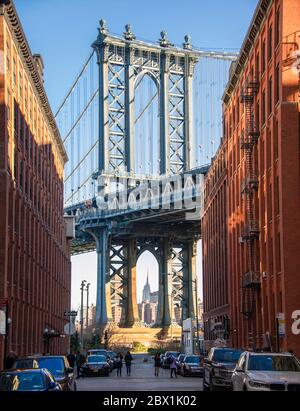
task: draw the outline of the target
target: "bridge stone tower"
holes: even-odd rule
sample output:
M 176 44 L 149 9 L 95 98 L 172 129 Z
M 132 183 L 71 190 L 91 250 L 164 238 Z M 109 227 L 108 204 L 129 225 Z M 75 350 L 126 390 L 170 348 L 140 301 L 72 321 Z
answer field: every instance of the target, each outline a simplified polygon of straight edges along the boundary
M 151 76 L 158 90 L 159 132 L 159 169 L 160 179 L 187 174 L 193 166 L 193 108 L 192 95 L 194 67 L 198 60 L 197 53 L 192 50 L 190 37 L 186 36 L 182 48 L 174 47 L 169 41 L 166 32 L 162 32 L 158 45 L 154 44 L 138 41 L 133 33 L 130 25 L 126 26 L 123 38 L 110 35 L 104 20 L 100 20 L 99 36 L 92 46 L 96 52 L 99 71 L 99 140 L 98 171 L 95 176 L 98 183 L 98 205 L 105 202 L 106 196 L 112 191 L 112 182 L 126 181 L 128 192 L 136 186 L 154 181 L 158 176 L 139 175 L 135 167 L 135 89 L 144 76 Z M 117 304 L 122 307 L 121 327 L 139 327 L 139 319 L 136 294 L 136 266 L 138 257 L 147 249 L 156 257 L 159 267 L 159 303 L 157 319 L 157 327 L 168 327 L 172 324 L 174 303 L 182 308 L 182 318 L 195 317 L 196 309 L 195 291 L 196 283 L 196 247 L 200 232 L 199 222 L 185 222 L 182 210 L 167 212 L 162 217 L 161 213 L 152 211 L 149 216 L 145 210 L 142 214 L 133 213 L 124 218 L 122 213 L 109 213 L 103 211 L 81 219 L 79 229 L 95 242 L 97 255 L 97 292 L 96 315 L 97 325 L 101 327 L 112 321 L 112 307 Z

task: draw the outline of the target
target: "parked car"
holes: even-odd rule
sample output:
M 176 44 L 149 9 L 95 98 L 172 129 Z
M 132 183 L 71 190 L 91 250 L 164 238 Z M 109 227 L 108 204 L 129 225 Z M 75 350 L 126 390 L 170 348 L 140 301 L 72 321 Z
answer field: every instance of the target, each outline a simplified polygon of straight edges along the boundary
M 177 368 L 178 372 L 181 372 L 181 364 L 183 363 L 184 359 L 186 356 L 186 354 L 180 354 L 177 359 Z
M 77 387 L 74 374 L 74 370 L 69 366 L 69 362 L 65 356 L 42 356 L 36 358 L 38 362 L 40 368 L 44 368 L 48 369 L 55 379 L 61 386 L 63 391 L 76 391 Z
M 47 369 L 36 369 L 16 370 L 11 370 L 0 372 L 0 391 L 63 391 L 59 383 L 58 383 Z
M 107 357 L 104 355 L 92 355 L 88 356 L 86 361 L 82 369 L 83 373 L 83 377 L 92 375 L 95 376 L 101 376 L 99 375 L 109 376 L 110 372 L 110 366 L 107 361 Z
M 191 356 L 185 356 L 185 357 L 181 365 L 181 375 L 185 377 L 188 376 L 203 376 L 203 371 L 204 373 L 202 358 L 199 356 L 193 355 L 189 355 Z
M 241 356 L 232 376 L 232 382 L 234 391 L 296 391 L 300 392 L 300 363 L 292 354 L 276 353 L 262 353 L 244 352 Z
M 204 391 L 213 391 L 219 388 L 232 390 L 232 383 L 231 379 L 233 372 L 240 357 L 244 350 L 228 348 L 221 348 L 213 347 L 209 352 L 208 357 L 204 361 L 204 366 L 203 387 Z
M 166 352 L 162 362 L 162 367 L 166 369 L 169 369 L 170 367 L 171 358 L 173 357 L 177 358 L 178 357 L 180 353 L 178 352 L 169 351 L 167 352 Z
M 55 379 L 61 386 L 63 391 L 76 391 L 77 388 L 74 376 L 73 368 L 70 367 L 67 358 L 64 356 L 31 356 L 29 357 L 21 358 L 16 360 L 14 364 L 13 369 L 24 369 L 35 368 L 46 369 L 52 374 Z

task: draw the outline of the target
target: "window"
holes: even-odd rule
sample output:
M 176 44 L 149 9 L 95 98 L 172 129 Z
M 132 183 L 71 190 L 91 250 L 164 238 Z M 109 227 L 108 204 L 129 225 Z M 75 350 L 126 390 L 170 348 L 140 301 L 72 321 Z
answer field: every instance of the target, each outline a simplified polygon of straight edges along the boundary
M 274 138 L 273 136 L 274 144 L 274 160 L 277 160 L 278 158 L 278 129 L 279 125 L 277 120 L 274 127 Z
M 260 103 L 261 102 L 257 101 L 256 108 L 256 130 L 259 131 L 260 129 Z
M 278 103 L 280 98 L 280 68 L 279 63 L 276 67 L 275 72 L 275 91 L 275 99 L 276 103 Z
M 258 81 L 260 74 L 260 56 L 259 51 L 256 55 L 256 81 Z
M 269 108 L 268 112 L 270 116 L 271 113 L 273 108 L 273 80 L 272 75 L 269 80 Z
M 265 40 L 263 40 L 262 47 L 262 73 L 264 73 L 266 69 L 266 44 Z
M 264 125 L 266 121 L 266 94 L 265 90 L 263 90 L 262 95 L 262 117 L 261 115 L 262 120 L 262 124 Z
M 6 67 L 8 72 L 10 71 L 11 67 L 10 52 L 10 46 L 8 42 L 6 44 Z
M 269 61 L 271 60 L 273 53 L 273 28 L 272 24 L 269 28 L 268 39 L 269 44 L 268 47 L 268 57 Z
M 276 27 L 275 42 L 276 46 L 279 44 L 280 40 L 280 22 L 281 18 L 280 9 L 279 7 L 276 13 Z

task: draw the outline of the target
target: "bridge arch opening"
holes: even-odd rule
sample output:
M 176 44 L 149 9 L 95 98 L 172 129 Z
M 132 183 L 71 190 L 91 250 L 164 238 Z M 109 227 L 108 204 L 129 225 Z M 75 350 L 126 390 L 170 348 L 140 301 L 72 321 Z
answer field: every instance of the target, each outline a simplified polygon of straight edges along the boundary
M 139 316 L 139 320 L 147 325 L 152 325 L 156 323 L 157 317 L 158 298 L 159 282 L 159 266 L 158 261 L 154 254 L 150 250 L 146 250 L 140 254 L 137 261 L 136 271 L 137 285 L 137 297 Z
M 135 111 L 135 125 L 134 129 L 135 141 L 135 153 L 134 172 L 138 175 L 159 175 L 160 167 L 160 147 L 159 124 L 159 91 L 157 82 L 150 72 L 143 72 L 137 78 L 135 84 L 135 95 L 134 99 Z

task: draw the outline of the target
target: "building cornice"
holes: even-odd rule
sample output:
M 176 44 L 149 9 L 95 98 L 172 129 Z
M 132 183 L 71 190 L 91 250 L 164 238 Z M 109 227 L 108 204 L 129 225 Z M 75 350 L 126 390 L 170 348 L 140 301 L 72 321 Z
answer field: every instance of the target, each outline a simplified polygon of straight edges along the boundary
M 239 56 L 237 60 L 234 64 L 231 69 L 230 77 L 223 96 L 223 101 L 226 105 L 230 100 L 231 96 L 239 80 L 244 69 L 251 51 L 255 43 L 257 36 L 261 29 L 263 23 L 268 12 L 270 6 L 273 0 L 260 0 L 257 6 L 248 31 L 244 40 Z
M 29 74 L 33 84 L 41 106 L 47 119 L 53 134 L 60 154 L 65 164 L 68 160 L 67 154 L 62 141 L 61 136 L 59 131 L 46 94 L 43 83 L 37 68 L 23 29 L 15 7 L 12 0 L 7 0 L 4 2 L 1 0 L 0 2 L 4 8 L 4 16 L 8 25 L 10 28 L 25 64 L 26 69 Z

